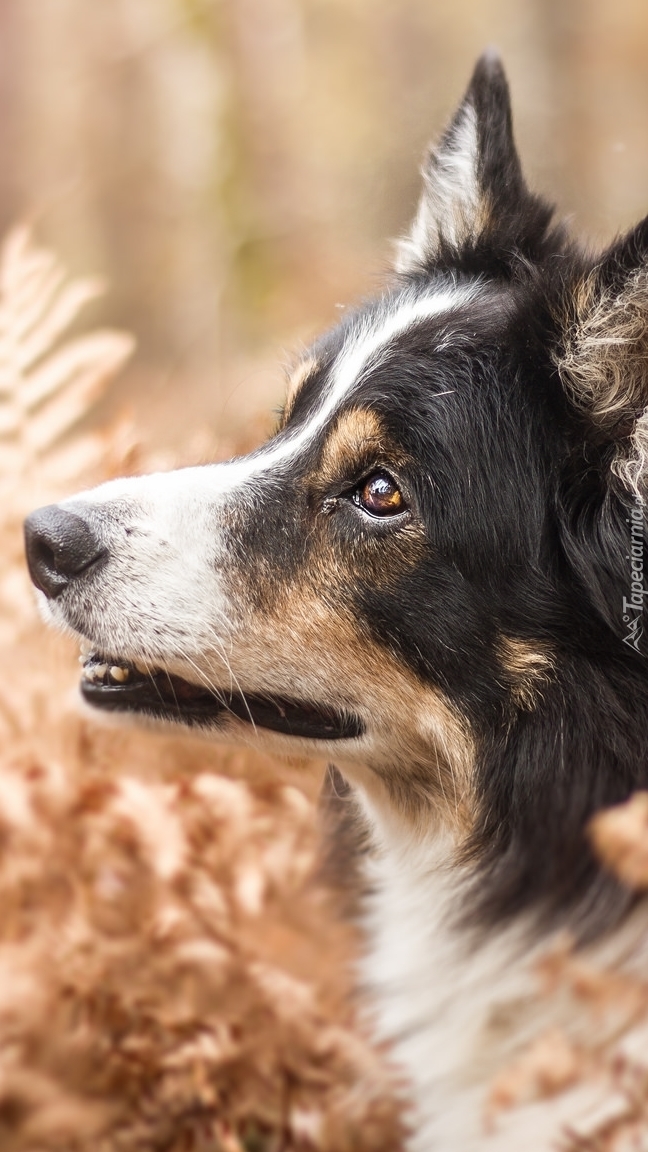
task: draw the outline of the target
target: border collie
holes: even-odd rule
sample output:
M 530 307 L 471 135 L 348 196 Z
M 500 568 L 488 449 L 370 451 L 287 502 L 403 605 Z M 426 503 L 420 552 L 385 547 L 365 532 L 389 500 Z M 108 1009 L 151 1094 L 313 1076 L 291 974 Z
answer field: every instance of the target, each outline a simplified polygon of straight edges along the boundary
M 231 462 L 111 482 L 34 513 L 26 520 L 27 561 L 49 620 L 80 637 L 85 657 L 81 693 L 92 706 L 210 729 L 220 740 L 246 742 L 269 752 L 332 757 L 328 827 L 340 826 L 330 851 L 359 882 L 356 909 L 367 937 L 361 977 L 375 1003 L 377 1034 L 388 1041 L 412 1088 L 412 1150 L 553 1149 L 566 1119 L 588 1103 L 582 1089 L 521 1108 L 486 1133 L 483 1110 L 493 1078 L 552 1024 L 575 1036 L 582 1024 L 566 1001 L 546 1006 L 536 994 L 534 962 L 565 931 L 581 950 L 627 961 L 642 939 L 640 907 L 594 859 L 585 830 L 592 813 L 648 785 L 648 674 L 643 626 L 644 493 L 648 448 L 648 219 L 596 256 L 571 241 L 548 204 L 527 189 L 514 145 L 507 82 L 498 60 L 489 54 L 479 61 L 456 115 L 424 163 L 422 199 L 384 295 L 349 312 L 293 368 L 278 430 L 263 448 Z

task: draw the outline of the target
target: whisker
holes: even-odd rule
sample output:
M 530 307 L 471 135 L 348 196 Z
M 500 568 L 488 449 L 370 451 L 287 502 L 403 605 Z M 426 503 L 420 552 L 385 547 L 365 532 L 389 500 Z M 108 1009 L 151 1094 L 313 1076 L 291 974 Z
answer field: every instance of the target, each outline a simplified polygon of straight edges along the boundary
M 161 705 L 165 705 L 165 701 L 158 687 L 155 676 L 150 667 L 148 656 L 144 654 L 142 656 L 142 661 L 146 668 L 146 673 L 150 680 L 153 687 L 159 698 Z
M 229 706 L 221 690 L 214 685 L 209 678 L 180 646 L 176 647 L 181 658 L 187 661 L 206 686 L 222 704 L 224 708 L 234 714 Z M 249 721 L 256 735 L 257 733 L 257 728 L 251 712 L 245 695 L 225 655 L 223 653 L 223 659 L 228 671 L 230 675 L 230 684 L 235 683 L 237 692 L 240 696 L 243 702 L 247 712 Z

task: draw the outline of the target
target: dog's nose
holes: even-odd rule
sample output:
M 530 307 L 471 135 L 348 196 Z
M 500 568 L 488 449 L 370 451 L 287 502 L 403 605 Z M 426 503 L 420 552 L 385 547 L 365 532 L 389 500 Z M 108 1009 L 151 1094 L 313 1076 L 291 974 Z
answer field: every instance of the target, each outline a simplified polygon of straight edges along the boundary
M 58 597 L 69 583 L 107 557 L 107 552 L 85 520 L 77 514 L 65 510 L 57 505 L 50 505 L 36 510 L 26 520 L 24 526 L 26 552 L 29 571 L 33 583 L 51 599 Z

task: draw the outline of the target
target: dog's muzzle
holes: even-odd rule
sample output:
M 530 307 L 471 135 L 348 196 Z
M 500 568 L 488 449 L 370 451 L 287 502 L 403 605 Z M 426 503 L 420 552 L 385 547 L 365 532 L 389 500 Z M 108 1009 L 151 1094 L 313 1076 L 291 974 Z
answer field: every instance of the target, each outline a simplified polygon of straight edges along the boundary
M 94 707 L 104 710 L 143 714 L 153 718 L 203 727 L 217 726 L 231 718 L 283 735 L 321 741 L 356 739 L 364 732 L 364 723 L 354 713 L 315 702 L 278 695 L 261 695 L 238 691 L 212 684 L 206 676 L 198 674 L 198 684 L 171 673 L 163 667 L 150 666 L 145 653 L 141 654 L 141 663 L 95 647 L 92 635 L 75 618 L 73 627 L 83 639 L 81 692 L 85 700 Z M 28 568 L 33 583 L 52 602 L 65 592 L 93 577 L 107 565 L 110 557 L 109 550 L 82 516 L 57 505 L 50 505 L 34 511 L 25 521 L 24 530 Z M 66 605 L 62 603 L 63 616 L 67 618 Z

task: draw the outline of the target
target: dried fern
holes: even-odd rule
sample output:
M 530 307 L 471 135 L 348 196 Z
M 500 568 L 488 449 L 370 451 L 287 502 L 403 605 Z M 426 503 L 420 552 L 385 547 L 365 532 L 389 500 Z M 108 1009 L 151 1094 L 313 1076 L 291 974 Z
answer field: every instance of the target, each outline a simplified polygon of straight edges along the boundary
M 123 471 L 128 461 L 118 434 L 66 435 L 87 414 L 111 378 L 131 354 L 134 342 L 129 334 L 108 330 L 64 338 L 85 304 L 99 296 L 104 288 L 96 278 L 70 279 L 60 261 L 50 252 L 36 246 L 27 227 L 14 227 L 0 248 L 0 644 L 5 653 L 34 621 L 34 599 L 24 565 L 21 520 L 32 507 L 55 500 L 103 477 L 111 468 L 100 467 L 118 457 L 117 470 Z M 7 686 L 0 704 L 0 714 L 21 709 Z
M 41 470 L 50 456 L 59 452 L 62 439 L 89 410 L 108 382 L 132 353 L 134 339 L 125 333 L 108 330 L 62 340 L 84 305 L 102 293 L 103 285 L 95 278 L 69 280 L 64 268 L 53 254 L 36 246 L 28 229 L 21 225 L 10 232 L 0 251 L 0 482 L 22 479 L 38 465 Z
M 0 250 L 0 908 L 0 1147 L 3 1152 L 137 1152 L 153 1149 L 302 1150 L 316 1146 L 323 1152 L 392 1152 L 400 1147 L 400 1128 L 383 1062 L 354 1028 L 346 997 L 348 934 L 329 917 L 327 895 L 310 882 L 316 848 L 312 805 L 282 780 L 288 770 L 182 737 L 97 727 L 77 714 L 74 646 L 38 623 L 23 554 L 21 520 L 27 510 L 132 467 L 132 441 L 117 430 L 67 435 L 132 349 L 131 338 L 112 331 L 65 339 L 81 308 L 101 290 L 95 280 L 69 281 L 55 257 L 35 247 L 26 229 L 17 229 Z M 247 775 L 251 783 L 218 778 L 218 774 Z

